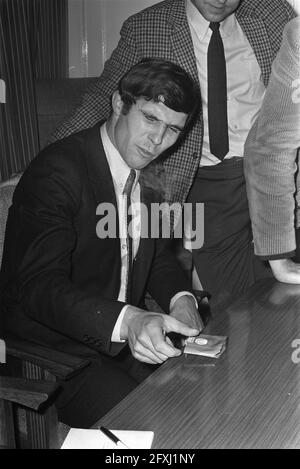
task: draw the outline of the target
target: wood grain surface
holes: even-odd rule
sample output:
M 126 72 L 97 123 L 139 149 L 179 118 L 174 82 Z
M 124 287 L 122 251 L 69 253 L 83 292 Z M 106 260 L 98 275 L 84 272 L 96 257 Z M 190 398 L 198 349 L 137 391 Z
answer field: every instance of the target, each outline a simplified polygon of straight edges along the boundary
M 293 341 L 300 338 L 300 286 L 281 284 L 271 279 L 265 279 L 250 289 L 249 293 L 225 310 L 215 313 L 204 333 L 228 336 L 227 351 L 218 359 L 211 359 L 197 356 L 185 355 L 169 360 L 103 418 L 97 424 L 105 425 L 111 429 L 136 430 L 151 430 L 155 433 L 152 449 L 228 448 L 300 448 L 300 364 L 294 363 L 291 355 L 297 351 L 292 346 Z

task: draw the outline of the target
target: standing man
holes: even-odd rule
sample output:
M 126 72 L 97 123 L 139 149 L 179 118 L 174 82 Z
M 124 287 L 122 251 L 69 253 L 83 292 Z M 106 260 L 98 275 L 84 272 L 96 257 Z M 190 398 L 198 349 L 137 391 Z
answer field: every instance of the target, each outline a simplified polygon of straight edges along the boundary
M 203 327 L 195 299 L 189 289 L 189 283 L 166 245 L 166 240 L 152 238 L 144 232 L 142 205 L 148 207 L 157 196 L 139 184 L 139 172 L 163 152 L 176 143 L 193 117 L 198 99 L 193 81 L 183 69 L 173 63 L 158 59 L 140 62 L 126 73 L 112 97 L 112 113 L 108 121 L 81 132 L 48 146 L 33 160 L 23 175 L 15 191 L 8 218 L 1 273 L 1 310 L 4 315 L 6 333 L 71 354 L 89 359 L 90 365 L 68 381 L 61 383 L 63 389 L 57 403 L 60 420 L 71 426 L 88 428 L 119 401 L 153 370 L 153 366 L 182 354 L 167 337 L 168 332 L 176 332 L 186 336 L 198 334 Z M 167 314 L 148 312 L 141 307 L 147 289 Z M 114 215 L 108 229 L 104 231 L 107 211 Z
M 193 260 L 203 287 L 211 292 L 215 302 L 222 301 L 245 291 L 263 273 L 263 264 L 256 259 L 253 252 L 252 237 L 243 170 L 244 142 L 260 108 L 268 82 L 272 63 L 281 44 L 283 27 L 295 14 L 286 0 L 165 0 L 129 18 L 123 25 L 119 44 L 108 61 L 100 78 L 83 94 L 81 102 L 75 111 L 60 127 L 54 135 L 54 140 L 78 129 L 92 125 L 97 119 L 108 115 L 110 107 L 109 98 L 119 77 L 130 67 L 143 57 L 162 57 L 177 63 L 187 70 L 198 84 L 201 93 L 202 109 L 197 120 L 185 139 L 172 155 L 163 162 L 165 200 L 172 202 L 201 202 L 205 204 L 204 246 L 193 250 Z M 157 174 L 163 173 L 157 165 L 151 165 L 150 170 Z

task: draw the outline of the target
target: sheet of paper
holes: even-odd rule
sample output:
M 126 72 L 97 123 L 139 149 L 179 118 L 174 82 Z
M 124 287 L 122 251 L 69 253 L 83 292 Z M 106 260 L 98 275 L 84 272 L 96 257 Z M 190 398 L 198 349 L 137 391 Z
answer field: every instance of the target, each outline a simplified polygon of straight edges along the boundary
M 62 449 L 120 449 L 107 437 L 99 430 L 95 429 L 83 429 L 71 428 L 61 448 Z M 111 430 L 115 435 L 131 449 L 147 449 L 151 448 L 154 435 L 153 431 L 137 431 L 115 430 Z

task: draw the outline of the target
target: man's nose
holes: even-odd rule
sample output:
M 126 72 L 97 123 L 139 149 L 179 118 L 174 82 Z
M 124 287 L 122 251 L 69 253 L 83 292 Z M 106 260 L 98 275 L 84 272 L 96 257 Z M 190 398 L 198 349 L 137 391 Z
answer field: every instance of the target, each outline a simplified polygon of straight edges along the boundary
M 156 145 L 160 145 L 162 143 L 164 136 L 166 132 L 167 127 L 163 124 L 158 126 L 154 129 L 153 129 L 149 135 L 149 137 L 152 143 Z

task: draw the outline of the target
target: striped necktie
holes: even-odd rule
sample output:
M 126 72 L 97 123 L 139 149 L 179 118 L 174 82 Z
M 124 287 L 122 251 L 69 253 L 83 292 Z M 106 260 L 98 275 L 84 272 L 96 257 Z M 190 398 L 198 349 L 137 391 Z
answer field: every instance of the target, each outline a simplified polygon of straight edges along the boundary
M 125 196 L 125 208 L 126 224 L 127 228 L 126 230 L 127 236 L 126 240 L 127 246 L 127 271 L 126 286 L 125 303 L 131 303 L 132 285 L 132 273 L 133 253 L 132 234 L 130 228 L 131 224 L 132 216 L 130 212 L 131 198 L 132 189 L 135 181 L 136 176 L 136 172 L 133 168 L 131 170 L 124 187 L 123 193 Z

